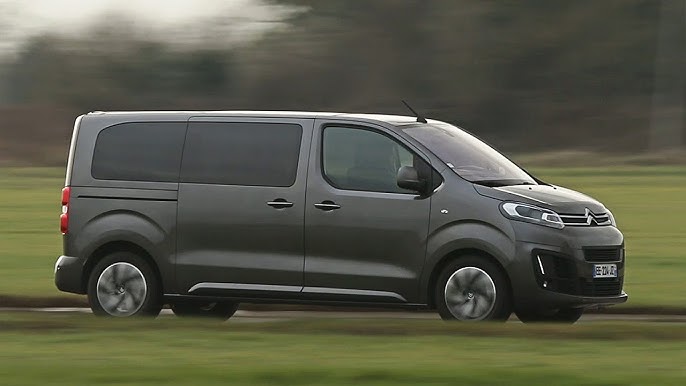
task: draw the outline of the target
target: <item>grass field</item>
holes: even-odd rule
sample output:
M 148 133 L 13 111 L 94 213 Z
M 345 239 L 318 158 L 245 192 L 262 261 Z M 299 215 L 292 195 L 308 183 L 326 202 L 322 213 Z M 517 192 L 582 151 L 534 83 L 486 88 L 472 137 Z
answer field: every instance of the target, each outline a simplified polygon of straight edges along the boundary
M 437 321 L 387 320 L 299 320 L 262 323 L 231 322 L 219 324 L 165 317 L 154 320 L 102 320 L 88 315 L 40 314 L 0 314 L 0 378 L 5 385 L 47 384 L 52 385 L 295 385 L 518 385 L 544 384 L 569 385 L 686 385 L 686 371 L 682 365 L 686 353 L 686 331 L 681 326 L 665 324 L 598 323 L 572 326 L 504 324 L 465 325 Z
M 626 236 L 628 261 L 625 289 L 631 296 L 626 306 L 657 306 L 686 307 L 686 182 L 686 166 L 659 167 L 562 168 L 532 168 L 538 176 L 549 182 L 579 190 L 595 197 L 605 203 L 614 213 L 620 228 Z M 57 291 L 53 284 L 53 263 L 61 251 L 61 237 L 58 229 L 59 193 L 64 181 L 63 170 L 51 168 L 0 168 L 0 295 L 53 296 L 68 296 Z

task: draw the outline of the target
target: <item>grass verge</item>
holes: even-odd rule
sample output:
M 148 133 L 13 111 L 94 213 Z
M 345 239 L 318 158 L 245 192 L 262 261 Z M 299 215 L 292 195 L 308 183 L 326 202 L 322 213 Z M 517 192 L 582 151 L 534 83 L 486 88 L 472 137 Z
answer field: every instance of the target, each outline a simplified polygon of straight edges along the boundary
M 99 385 L 183 385 L 192 384 L 215 385 L 422 385 L 519 385 L 542 384 L 576 385 L 625 385 L 684 384 L 686 380 L 682 359 L 686 353 L 686 331 L 679 325 L 644 323 L 598 323 L 574 326 L 503 324 L 462 324 L 414 320 L 299 320 L 254 323 L 234 322 L 218 324 L 204 321 L 161 318 L 154 320 L 103 320 L 87 315 L 0 313 L 0 376 L 4 384 Z

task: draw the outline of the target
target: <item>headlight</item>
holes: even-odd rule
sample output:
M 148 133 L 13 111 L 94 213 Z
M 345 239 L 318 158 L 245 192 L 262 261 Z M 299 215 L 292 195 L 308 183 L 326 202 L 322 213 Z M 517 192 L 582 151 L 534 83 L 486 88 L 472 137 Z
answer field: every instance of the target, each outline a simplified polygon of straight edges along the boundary
M 509 219 L 537 224 L 558 229 L 564 228 L 564 224 L 558 214 L 554 211 L 527 204 L 511 202 L 505 202 L 500 205 L 500 209 L 503 215 Z
M 616 221 L 611 211 L 607 210 L 607 214 L 611 223 L 612 226 L 616 227 Z

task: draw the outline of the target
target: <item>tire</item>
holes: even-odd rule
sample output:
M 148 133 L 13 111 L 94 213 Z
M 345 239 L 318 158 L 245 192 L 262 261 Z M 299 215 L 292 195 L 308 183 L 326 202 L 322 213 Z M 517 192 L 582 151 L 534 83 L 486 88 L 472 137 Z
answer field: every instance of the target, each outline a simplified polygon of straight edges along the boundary
M 162 307 L 162 295 L 161 286 L 153 270 L 143 258 L 131 252 L 116 252 L 106 256 L 97 263 L 90 274 L 88 284 L 88 300 L 93 313 L 98 316 L 117 317 L 124 317 L 143 316 L 154 317 L 158 315 Z
M 216 302 L 212 303 L 206 302 L 178 302 L 171 305 L 171 308 L 175 315 L 182 317 L 197 317 L 221 320 L 223 321 L 228 319 L 235 314 L 239 306 L 239 303 L 229 302 Z
M 490 261 L 478 256 L 468 255 L 459 258 L 446 266 L 439 275 L 435 290 L 435 295 L 437 310 L 443 320 L 475 321 L 506 321 L 512 313 L 512 298 L 507 278 L 500 268 Z
M 518 318 L 524 323 L 548 322 L 553 323 L 561 323 L 574 324 L 582 315 L 585 309 L 581 308 L 560 308 L 562 309 L 550 310 L 518 310 L 516 313 Z

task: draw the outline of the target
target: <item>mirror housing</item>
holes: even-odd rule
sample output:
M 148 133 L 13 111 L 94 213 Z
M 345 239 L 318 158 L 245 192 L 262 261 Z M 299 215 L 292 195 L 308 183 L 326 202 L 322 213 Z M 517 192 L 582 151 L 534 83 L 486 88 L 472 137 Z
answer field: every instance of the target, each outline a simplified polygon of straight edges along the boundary
M 426 187 L 426 181 L 419 180 L 418 172 L 414 167 L 410 166 L 403 166 L 399 168 L 397 175 L 397 184 L 400 188 L 417 192 L 421 194 L 425 193 Z

